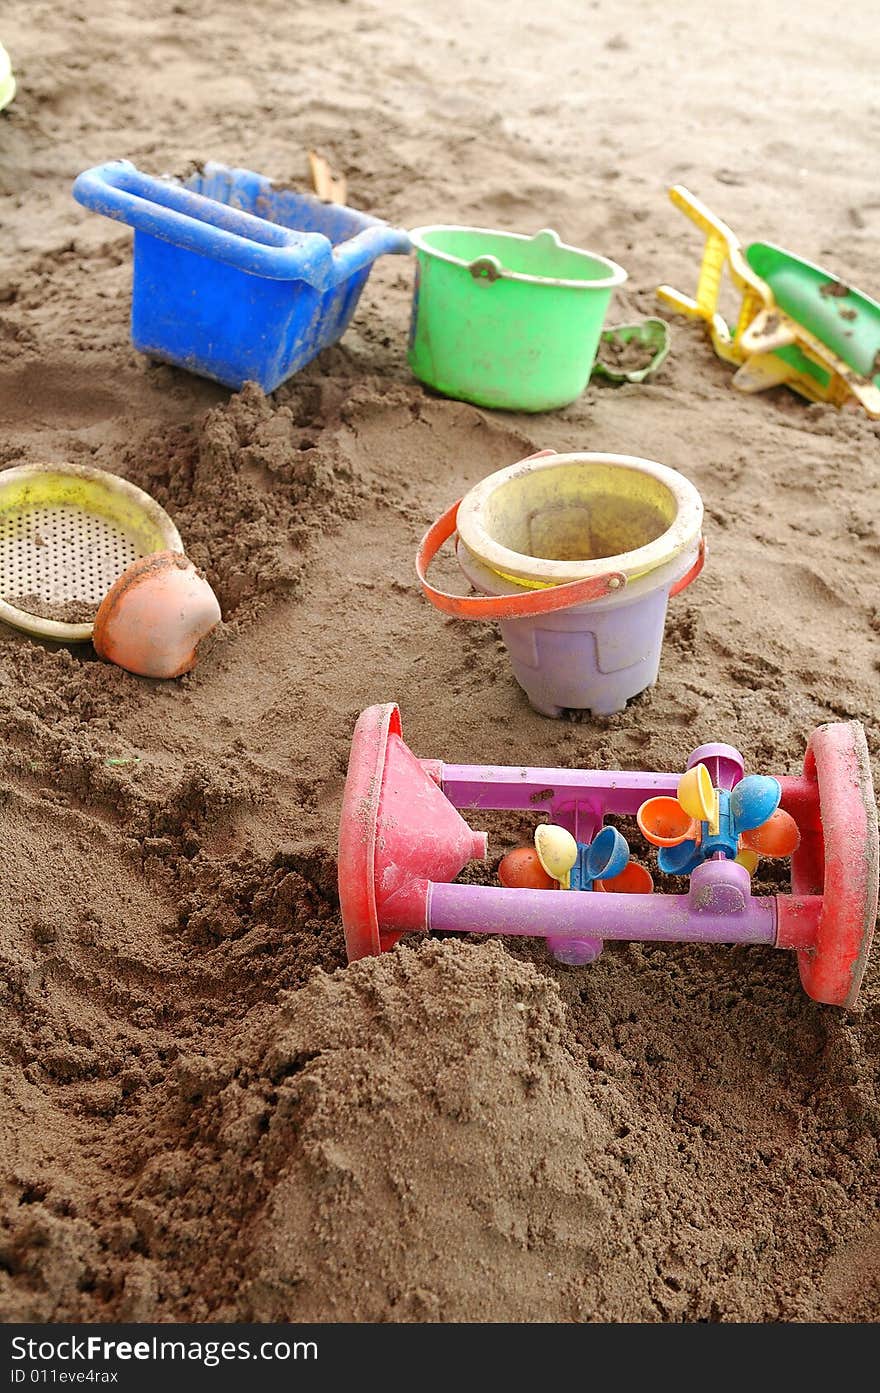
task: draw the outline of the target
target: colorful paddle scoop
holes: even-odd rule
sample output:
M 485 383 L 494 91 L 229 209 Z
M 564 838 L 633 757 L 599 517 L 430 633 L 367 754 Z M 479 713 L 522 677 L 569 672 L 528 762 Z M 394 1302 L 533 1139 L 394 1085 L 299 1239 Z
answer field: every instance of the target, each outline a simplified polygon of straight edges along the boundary
M 757 867 L 759 854 L 779 858 L 791 856 L 799 844 L 799 833 L 793 818 L 779 807 L 782 791 L 778 780 L 770 776 L 752 775 L 745 777 L 730 790 L 715 788 L 705 764 L 696 764 L 681 777 L 676 797 L 655 797 L 643 803 L 637 812 L 637 823 L 647 840 L 658 847 L 658 865 L 662 872 L 670 874 L 688 874 L 708 859 L 721 857 L 738 862 L 752 874 Z
M 630 860 L 630 851 L 627 841 L 618 830 L 610 826 L 603 827 L 591 843 L 579 843 L 566 829 L 554 824 L 540 824 L 535 832 L 535 847 L 517 847 L 503 858 L 498 869 L 499 880 L 507 888 L 601 890 L 614 893 L 649 894 L 653 888 L 652 878 L 645 868 Z

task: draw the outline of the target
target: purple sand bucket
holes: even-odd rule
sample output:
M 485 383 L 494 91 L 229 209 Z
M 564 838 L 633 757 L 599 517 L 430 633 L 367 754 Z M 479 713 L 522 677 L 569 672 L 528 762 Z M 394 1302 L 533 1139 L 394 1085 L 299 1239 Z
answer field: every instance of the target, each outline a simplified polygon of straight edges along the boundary
M 416 568 L 426 595 L 437 608 L 462 618 L 498 619 L 515 675 L 536 711 L 556 718 L 566 709 L 586 709 L 598 716 L 623 710 L 628 700 L 654 683 L 658 674 L 668 599 L 694 580 L 703 567 L 702 502 L 696 488 L 676 470 L 636 457 L 602 454 L 557 454 L 545 451 L 487 477 L 439 519 L 422 541 Z M 453 596 L 437 590 L 426 580 L 427 567 L 441 545 L 457 529 L 457 559 L 466 578 L 483 596 Z

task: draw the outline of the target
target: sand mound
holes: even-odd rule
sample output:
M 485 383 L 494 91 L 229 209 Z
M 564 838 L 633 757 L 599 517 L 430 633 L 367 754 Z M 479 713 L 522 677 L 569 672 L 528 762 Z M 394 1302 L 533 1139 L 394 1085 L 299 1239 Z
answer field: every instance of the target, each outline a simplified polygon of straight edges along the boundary
M 62 1301 L 82 1305 L 83 1274 L 138 1318 L 183 1315 L 273 1320 L 334 1318 L 352 1320 L 650 1319 L 663 1309 L 657 1263 L 671 1220 L 657 1211 L 665 1176 L 659 1152 L 649 1179 L 633 1176 L 633 1109 L 598 1060 L 591 1066 L 566 1040 L 564 1009 L 556 985 L 491 942 L 475 950 L 447 941 L 360 965 L 347 973 L 317 974 L 303 990 L 285 997 L 269 1028 L 241 1049 L 240 1061 L 180 1053 L 152 1119 L 152 1138 L 130 1135 L 136 1173 L 118 1189 L 113 1229 L 128 1235 L 125 1266 L 103 1254 L 87 1222 L 56 1217 L 38 1204 L 7 1251 L 15 1270 Z
M 317 981 L 287 1002 L 264 1062 L 279 1094 L 265 1142 L 279 1173 L 267 1210 L 254 1230 L 250 1300 L 259 1319 L 285 1319 L 292 1299 L 301 1315 L 357 1319 L 547 1319 L 554 1313 L 635 1316 L 643 1311 L 644 1265 L 632 1247 L 641 1205 L 629 1188 L 619 1135 L 625 1105 L 613 1087 L 598 1091 L 565 1042 L 564 1013 L 557 990 L 529 965 L 511 961 L 496 943 L 475 951 L 448 942 Z
M 682 1093 L 669 1083 L 688 1074 L 671 1035 L 634 1011 L 611 1032 L 618 1048 L 576 1043 L 558 985 L 495 941 L 476 946 L 435 941 L 328 975 L 321 972 L 246 1028 L 228 1027 L 223 1051 L 141 1050 L 141 1069 L 100 1084 L 92 1051 L 70 1045 L 46 1050 L 32 1074 L 79 1086 L 80 1116 L 116 1113 L 125 1093 L 152 1084 L 139 1125 L 122 1120 L 114 1139 L 120 1170 L 90 1192 L 62 1174 L 27 1187 L 0 1246 L 6 1277 L 6 1318 L 98 1318 L 109 1309 L 128 1319 L 381 1320 L 614 1320 L 873 1318 L 878 1312 L 875 1230 L 852 1213 L 847 1195 L 859 1191 L 858 1164 L 877 1152 L 864 1125 L 877 1127 L 877 1100 L 860 1085 L 847 1093 L 820 1080 L 843 1063 L 856 1081 L 865 1074 L 847 1032 L 802 1040 L 791 1026 L 787 1050 L 818 1050 L 822 1062 L 809 1096 L 839 1140 L 817 1167 L 814 1130 L 772 1101 L 752 1107 L 735 1093 L 725 1121 L 713 1088 L 703 1082 Z M 743 1157 L 731 1170 L 721 1141 L 725 1126 L 741 1137 Z M 848 1138 L 857 1139 L 858 1159 L 848 1160 Z M 607 1022 L 596 1013 L 595 1034 L 607 1034 Z
M 188 554 L 204 568 L 219 598 L 226 623 L 237 625 L 259 612 L 269 601 L 295 589 L 302 574 L 304 549 L 321 530 L 355 514 L 366 493 L 365 485 L 339 448 L 341 392 L 331 383 L 324 387 L 288 390 L 288 404 L 279 405 L 250 383 L 227 403 L 213 408 L 196 424 L 164 431 L 139 444 L 124 460 L 125 469 L 147 480 L 147 488 L 176 517 Z

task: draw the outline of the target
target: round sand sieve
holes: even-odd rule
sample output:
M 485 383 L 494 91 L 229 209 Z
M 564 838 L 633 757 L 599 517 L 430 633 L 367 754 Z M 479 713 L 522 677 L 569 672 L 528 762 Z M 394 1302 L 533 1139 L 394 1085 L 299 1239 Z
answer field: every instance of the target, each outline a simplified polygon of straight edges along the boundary
M 103 597 L 123 571 L 139 556 L 162 550 L 183 551 L 182 541 L 171 518 L 147 493 L 123 479 L 96 468 L 71 464 L 23 465 L 0 472 L 0 620 L 33 635 L 62 642 L 82 642 L 91 639 L 94 615 Z

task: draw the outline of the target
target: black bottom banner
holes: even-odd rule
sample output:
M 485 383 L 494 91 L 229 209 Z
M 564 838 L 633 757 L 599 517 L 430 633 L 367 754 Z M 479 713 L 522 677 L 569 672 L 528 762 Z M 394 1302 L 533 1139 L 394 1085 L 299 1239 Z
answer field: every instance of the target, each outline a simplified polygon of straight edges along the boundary
M 360 1384 L 374 1376 L 384 1389 L 400 1384 L 412 1388 L 432 1374 L 457 1383 L 491 1372 L 494 1383 L 503 1377 L 546 1383 L 550 1370 L 595 1368 L 595 1359 L 636 1360 L 640 1353 L 653 1358 L 723 1357 L 730 1376 L 750 1368 L 758 1358 L 778 1352 L 792 1368 L 792 1357 L 809 1358 L 812 1368 L 823 1352 L 838 1360 L 846 1338 L 847 1359 L 857 1359 L 872 1326 L 598 1325 L 356 1324 L 311 1325 L 0 1325 L 0 1391 L 40 1387 L 97 1389 L 109 1386 L 129 1393 L 240 1388 L 255 1391 L 323 1386 L 349 1374 Z

